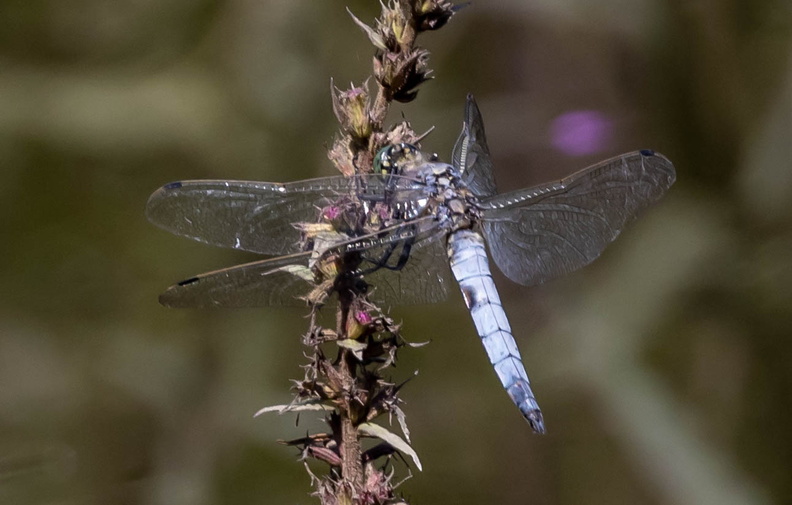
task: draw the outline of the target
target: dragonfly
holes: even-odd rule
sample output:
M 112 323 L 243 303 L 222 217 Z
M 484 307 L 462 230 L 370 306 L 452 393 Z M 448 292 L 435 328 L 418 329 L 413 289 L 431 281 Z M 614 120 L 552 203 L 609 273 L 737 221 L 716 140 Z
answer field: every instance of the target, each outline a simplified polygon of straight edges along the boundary
M 451 163 L 444 163 L 406 143 L 388 145 L 376 155 L 374 173 L 326 177 L 285 183 L 221 180 L 181 181 L 167 184 L 152 194 L 145 209 L 149 220 L 165 230 L 208 244 L 253 252 L 273 257 L 202 274 L 169 287 L 159 298 L 168 307 L 252 307 L 295 304 L 316 286 L 323 271 L 326 293 L 366 293 L 375 300 L 399 305 L 441 301 L 447 294 L 447 264 L 457 282 L 479 337 L 500 382 L 534 432 L 545 433 L 545 424 L 489 267 L 490 256 L 507 279 L 530 287 L 574 271 L 592 262 L 640 212 L 659 200 L 675 181 L 675 168 L 665 155 L 646 149 L 612 157 L 559 180 L 516 191 L 497 193 L 481 112 L 472 96 L 468 94 L 462 131 L 453 149 Z

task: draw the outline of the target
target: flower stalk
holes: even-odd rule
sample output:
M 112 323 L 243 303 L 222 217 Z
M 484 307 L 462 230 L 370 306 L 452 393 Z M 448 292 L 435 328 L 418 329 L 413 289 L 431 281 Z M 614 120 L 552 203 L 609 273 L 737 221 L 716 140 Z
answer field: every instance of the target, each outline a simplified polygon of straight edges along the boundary
M 399 327 L 356 286 L 338 286 L 344 272 L 359 268 L 360 258 L 356 254 L 326 255 L 329 246 L 358 233 L 376 231 L 388 213 L 378 214 L 347 197 L 321 210 L 319 223 L 299 223 L 305 248 L 316 253 L 317 261 L 312 267 L 316 289 L 305 298 L 311 308 L 310 329 L 304 338 L 304 344 L 313 350 L 303 381 L 295 381 L 295 398 L 292 404 L 266 408 L 261 412 L 324 411 L 330 433 L 318 433 L 283 443 L 301 448 L 302 459 L 314 459 L 330 465 L 328 474 L 319 478 L 309 471 L 321 505 L 393 505 L 407 503 L 396 496 L 391 459 L 408 457 L 420 470 L 420 460 L 409 444 L 409 433 L 398 395 L 401 387 L 386 380 L 382 372 L 395 365 L 398 350 L 408 344 L 401 338 Z M 360 85 L 343 90 L 332 85 L 332 107 L 341 128 L 327 156 L 344 176 L 373 173 L 375 155 L 386 145 L 402 143 L 417 144 L 420 138 L 405 120 L 385 130 L 386 115 L 392 101 L 411 102 L 416 98 L 419 86 L 431 78 L 428 66 L 429 52 L 416 45 L 418 34 L 444 26 L 456 10 L 452 3 L 442 0 L 389 0 L 372 26 L 367 25 L 350 13 L 354 22 L 362 29 L 375 49 L 371 76 Z M 320 308 L 333 291 L 338 295 L 335 329 L 324 328 L 318 322 Z M 398 421 L 403 437 L 371 421 L 385 414 Z M 369 447 L 362 439 L 371 439 L 376 442 Z

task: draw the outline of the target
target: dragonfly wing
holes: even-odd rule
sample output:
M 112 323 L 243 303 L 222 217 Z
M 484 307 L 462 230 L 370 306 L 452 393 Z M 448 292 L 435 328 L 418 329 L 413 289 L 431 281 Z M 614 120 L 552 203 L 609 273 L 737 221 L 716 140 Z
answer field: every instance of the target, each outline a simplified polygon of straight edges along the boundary
M 492 165 L 481 115 L 473 96 L 469 94 L 467 98 L 463 128 L 452 152 L 453 164 L 462 175 L 463 180 L 469 189 L 479 198 L 489 197 L 496 193 L 496 188 Z
M 360 253 L 359 272 L 369 286 L 371 300 L 392 304 L 411 304 L 432 303 L 444 300 L 447 295 L 447 259 L 445 255 L 445 239 L 447 232 L 431 214 L 423 217 L 395 225 L 372 234 L 352 239 L 328 249 L 328 253 L 343 254 L 353 252 Z
M 364 278 L 372 290 L 372 298 L 390 303 L 422 303 L 442 300 L 446 294 L 443 265 L 443 241 L 439 239 L 443 234 L 432 217 L 428 216 L 417 220 L 393 226 L 372 234 L 340 241 L 316 253 L 309 251 L 240 265 L 199 275 L 170 287 L 160 297 L 160 304 L 171 307 L 234 307 L 297 306 L 306 304 L 301 298 L 307 296 L 315 286 L 310 268 L 313 258 L 338 254 L 359 255 L 360 267 L 354 274 Z M 400 259 L 407 262 L 400 266 Z
M 632 220 L 636 214 L 659 199 L 675 181 L 675 171 L 671 162 L 661 154 L 648 150 L 644 150 L 622 155 L 593 165 L 559 181 L 496 196 L 481 202 L 483 227 L 493 259 L 503 273 L 513 281 L 526 285 L 534 285 L 575 270 L 593 261 L 609 243 L 617 237 L 626 223 Z
M 291 225 L 300 222 L 317 222 L 320 208 L 337 201 L 340 197 L 355 195 L 361 199 L 382 200 L 388 192 L 400 198 L 409 198 L 420 193 L 423 187 L 411 179 L 394 175 L 386 177 L 372 173 L 349 177 L 337 176 L 286 183 L 272 183 L 248 181 L 203 180 L 176 182 L 164 186 L 150 196 L 146 209 L 147 218 L 153 223 L 175 234 L 213 245 L 244 250 L 267 255 L 284 255 L 299 251 L 300 232 Z
M 311 275 L 308 265 L 310 253 L 303 253 L 253 262 L 202 274 L 173 285 L 160 295 L 159 301 L 163 305 L 176 308 L 241 307 L 282 306 L 305 306 L 306 302 L 297 298 L 309 294 L 313 286 Z
M 410 247 L 408 261 L 397 271 L 392 271 L 386 268 L 380 268 L 365 276 L 365 281 L 372 286 L 370 294 L 371 299 L 386 304 L 411 305 L 440 302 L 446 299 L 448 282 L 448 262 L 446 254 L 446 232 L 436 232 L 428 237 L 418 237 L 418 241 Z M 377 250 L 370 250 L 365 254 L 370 258 L 375 258 L 384 251 L 384 247 Z M 405 247 L 403 242 L 400 247 Z

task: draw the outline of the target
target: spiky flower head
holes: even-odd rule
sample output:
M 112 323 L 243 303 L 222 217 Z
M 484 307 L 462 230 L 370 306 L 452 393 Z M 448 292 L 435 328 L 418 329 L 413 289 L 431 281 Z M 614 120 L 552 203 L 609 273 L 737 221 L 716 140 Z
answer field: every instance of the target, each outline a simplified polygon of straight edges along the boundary
M 370 104 L 368 88 L 368 84 L 364 82 L 364 85 L 357 87 L 353 85 L 349 90 L 343 90 L 333 87 L 332 100 L 333 110 L 343 130 L 356 139 L 366 139 L 372 134 L 372 126 L 370 118 Z

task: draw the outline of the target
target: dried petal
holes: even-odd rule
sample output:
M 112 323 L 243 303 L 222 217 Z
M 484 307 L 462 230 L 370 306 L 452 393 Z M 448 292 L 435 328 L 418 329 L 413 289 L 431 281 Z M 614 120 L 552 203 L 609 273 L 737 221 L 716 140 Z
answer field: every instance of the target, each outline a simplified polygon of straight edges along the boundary
M 386 135 L 386 140 L 383 145 L 385 145 L 405 143 L 418 146 L 420 137 L 413 131 L 409 122 L 404 121 L 392 127 L 391 128 Z
M 314 411 L 332 411 L 336 409 L 330 405 L 322 404 L 322 399 L 311 399 L 307 401 L 297 402 L 286 405 L 276 405 L 262 408 L 253 415 L 257 417 L 264 413 L 275 412 L 282 414 L 289 412 Z
M 361 21 L 353 14 L 351 10 L 347 6 L 347 10 L 349 14 L 353 19 L 354 22 L 364 31 L 373 45 L 382 51 L 386 51 L 387 47 L 384 39 L 380 33 L 376 30 L 370 27 Z
M 409 58 L 403 61 L 397 69 L 393 83 L 393 98 L 398 101 L 405 103 L 413 100 L 417 95 L 417 87 L 424 82 L 430 79 L 429 75 L 432 71 L 427 69 L 428 57 L 428 52 L 419 48 L 411 54 Z
M 334 140 L 333 146 L 328 152 L 328 157 L 331 161 L 341 173 L 343 176 L 350 176 L 355 173 L 354 162 L 353 163 L 354 154 L 350 147 L 351 139 L 348 135 L 343 138 Z
M 306 448 L 306 454 L 311 456 L 317 459 L 325 462 L 333 466 L 341 466 L 342 462 L 341 458 L 336 451 L 323 447 L 316 447 L 310 446 Z

